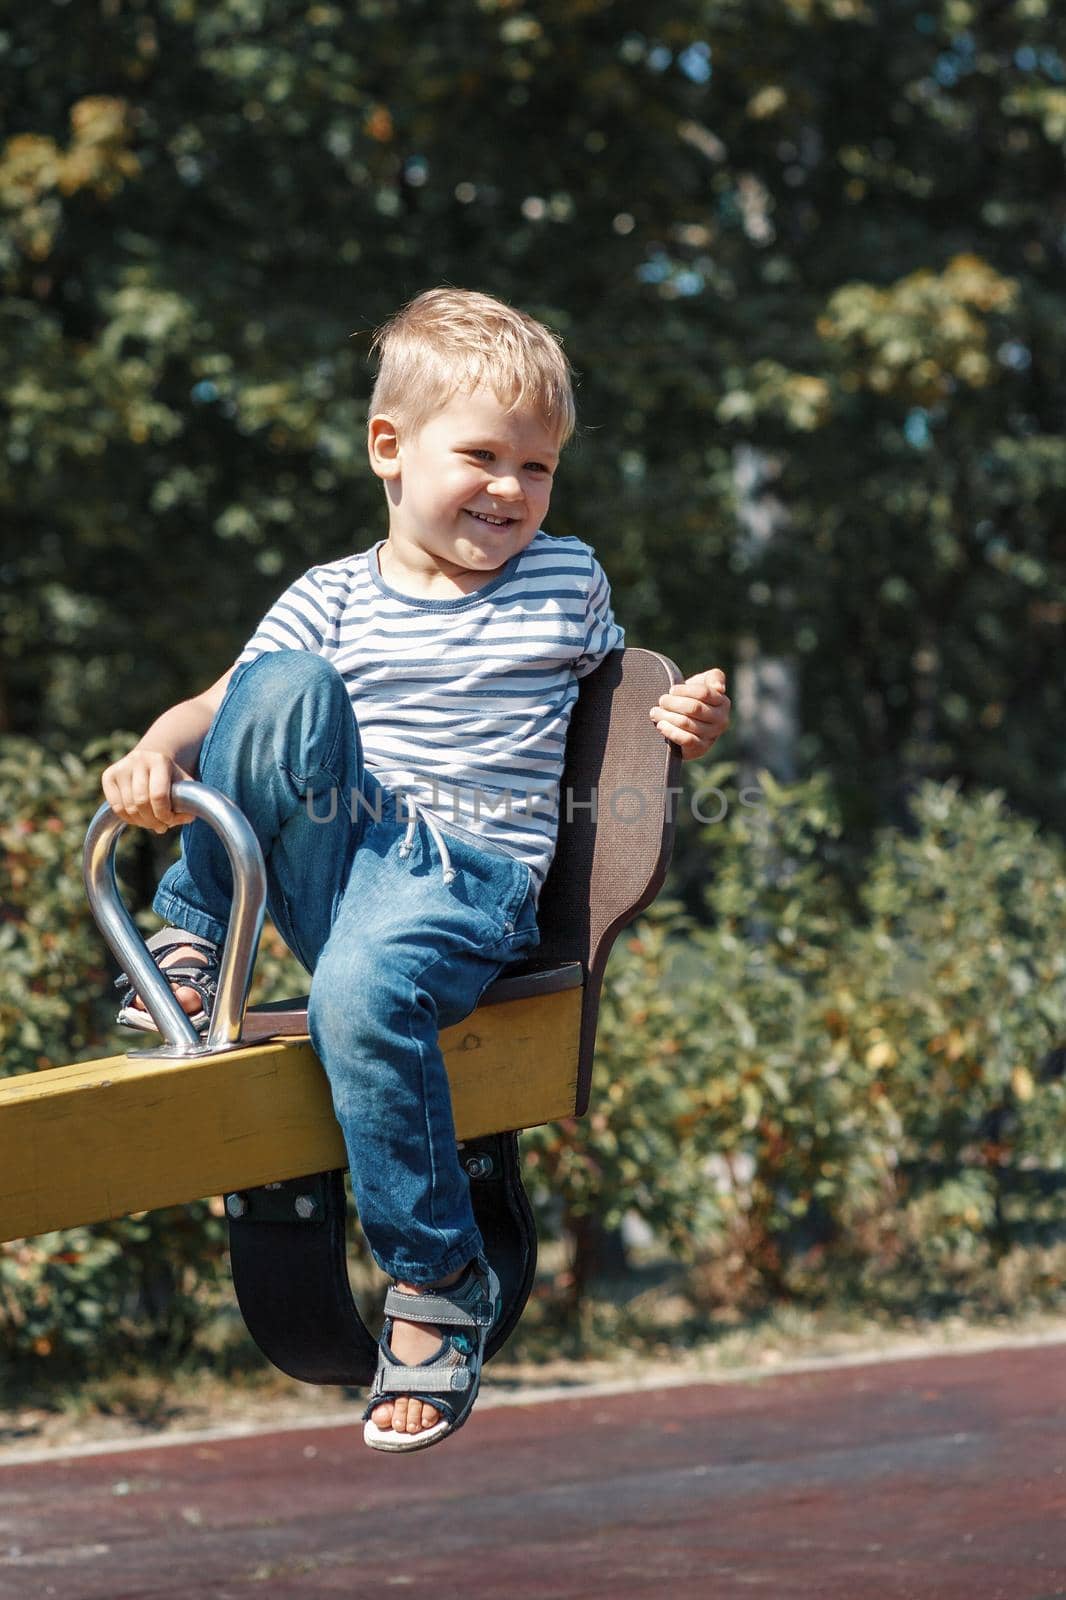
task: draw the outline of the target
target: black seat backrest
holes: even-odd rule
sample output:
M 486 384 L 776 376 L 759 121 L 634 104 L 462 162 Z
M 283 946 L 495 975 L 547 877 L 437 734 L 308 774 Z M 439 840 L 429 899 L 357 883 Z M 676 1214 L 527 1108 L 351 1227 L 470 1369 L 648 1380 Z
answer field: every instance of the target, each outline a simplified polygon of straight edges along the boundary
M 538 905 L 542 941 L 536 962 L 581 962 L 585 974 L 577 1113 L 587 1110 L 600 990 L 608 955 L 619 930 L 652 901 L 664 882 L 672 848 L 677 807 L 681 760 L 679 750 L 659 732 L 647 713 L 682 675 L 670 659 L 644 649 L 628 648 L 612 652 L 582 683 L 569 730 L 560 804 L 559 838 L 553 862 Z

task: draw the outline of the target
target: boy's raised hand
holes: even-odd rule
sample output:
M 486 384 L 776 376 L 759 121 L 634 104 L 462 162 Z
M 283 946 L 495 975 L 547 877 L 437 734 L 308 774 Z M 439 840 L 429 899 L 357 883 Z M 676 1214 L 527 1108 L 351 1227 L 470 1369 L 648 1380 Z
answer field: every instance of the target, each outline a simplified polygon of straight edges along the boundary
M 729 726 L 731 703 L 727 695 L 725 674 L 719 667 L 693 675 L 661 697 L 648 714 L 665 737 L 678 745 L 683 759 L 688 760 L 704 756 Z

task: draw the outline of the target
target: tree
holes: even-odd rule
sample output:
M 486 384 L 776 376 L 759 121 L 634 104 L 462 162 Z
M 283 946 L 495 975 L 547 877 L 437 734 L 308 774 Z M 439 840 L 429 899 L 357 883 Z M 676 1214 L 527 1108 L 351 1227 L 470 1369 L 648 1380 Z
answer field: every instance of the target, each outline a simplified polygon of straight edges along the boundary
M 1046 0 L 867 4 L 862 0 L 597 0 L 523 10 L 509 0 L 468 0 L 441 10 L 395 0 L 301 6 L 289 0 L 178 0 L 107 7 L 83 30 L 60 8 L 15 0 L 5 37 L 7 137 L 0 150 L 6 446 L 0 480 L 6 534 L 3 663 L 7 725 L 59 741 L 144 721 L 224 668 L 277 590 L 304 565 L 368 544 L 383 528 L 378 494 L 361 462 L 367 332 L 407 295 L 444 280 L 498 292 L 558 326 L 579 372 L 584 434 L 557 491 L 552 529 L 590 538 L 605 558 L 632 638 L 667 649 L 688 667 L 733 662 L 740 639 L 801 662 L 800 763 L 830 769 L 854 821 L 897 815 L 914 780 L 947 772 L 1004 786 L 1016 804 L 1063 824 L 1066 780 L 1044 750 L 1063 708 L 1064 502 L 1061 154 L 1066 135 L 1066 71 Z M 760 555 L 737 533 L 736 450 L 773 458 L 790 531 Z

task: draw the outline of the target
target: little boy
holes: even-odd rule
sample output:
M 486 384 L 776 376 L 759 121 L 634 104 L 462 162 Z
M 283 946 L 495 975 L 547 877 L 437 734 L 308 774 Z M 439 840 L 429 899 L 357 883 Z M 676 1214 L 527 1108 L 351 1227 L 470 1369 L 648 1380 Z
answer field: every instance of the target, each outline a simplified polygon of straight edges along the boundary
M 498 1310 L 498 1281 L 484 1257 L 456 1142 L 438 1031 L 468 1015 L 499 970 L 537 947 L 536 901 L 554 850 L 566 730 L 581 678 L 622 642 L 605 576 L 587 544 L 542 531 L 560 452 L 575 427 L 570 370 L 557 339 L 541 324 L 486 295 L 442 288 L 419 296 L 382 329 L 368 431 L 369 463 L 386 488 L 389 536 L 366 551 L 307 571 L 271 608 L 231 670 L 203 693 L 164 712 L 131 753 L 103 773 L 103 792 L 120 818 L 159 831 L 187 821 L 181 859 L 163 878 L 154 907 L 171 925 L 149 943 L 197 1026 L 210 1016 L 231 894 L 228 864 L 213 831 L 172 809 L 171 783 L 192 773 L 229 795 L 251 821 L 267 862 L 269 911 L 286 943 L 312 974 L 308 1029 L 330 1081 L 362 1227 L 377 1262 L 393 1280 L 364 1438 L 377 1450 L 421 1449 L 462 1426 L 477 1394 L 485 1341 Z M 703 755 L 729 724 L 724 675 L 715 668 L 666 693 L 648 713 L 687 758 Z M 134 1026 L 152 1026 L 131 989 L 119 1017 Z

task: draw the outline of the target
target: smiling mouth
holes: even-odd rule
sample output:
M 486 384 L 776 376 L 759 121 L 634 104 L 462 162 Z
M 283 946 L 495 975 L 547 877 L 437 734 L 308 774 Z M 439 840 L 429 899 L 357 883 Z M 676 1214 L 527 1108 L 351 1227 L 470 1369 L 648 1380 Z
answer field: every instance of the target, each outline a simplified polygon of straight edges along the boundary
M 507 517 L 499 517 L 492 515 L 468 510 L 466 514 L 470 515 L 473 519 L 492 527 L 508 527 L 518 519 Z

